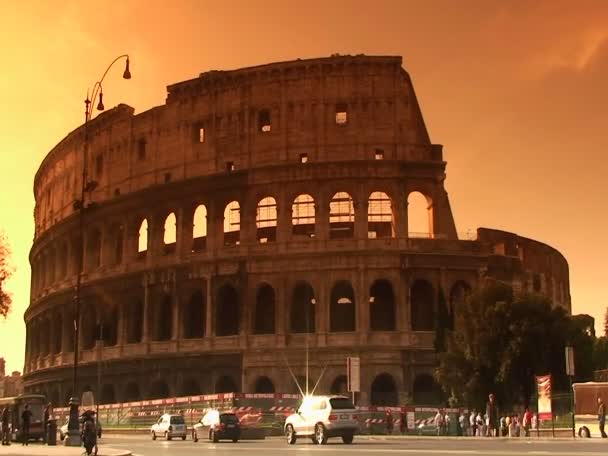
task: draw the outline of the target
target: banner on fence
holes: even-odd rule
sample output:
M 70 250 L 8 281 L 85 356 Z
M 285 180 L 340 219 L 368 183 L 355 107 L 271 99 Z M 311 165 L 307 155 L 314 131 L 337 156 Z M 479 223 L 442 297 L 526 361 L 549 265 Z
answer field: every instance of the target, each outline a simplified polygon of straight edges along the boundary
M 552 418 L 551 386 L 551 375 L 544 376 L 536 376 L 538 395 L 538 413 L 539 419 L 544 420 L 551 420 Z

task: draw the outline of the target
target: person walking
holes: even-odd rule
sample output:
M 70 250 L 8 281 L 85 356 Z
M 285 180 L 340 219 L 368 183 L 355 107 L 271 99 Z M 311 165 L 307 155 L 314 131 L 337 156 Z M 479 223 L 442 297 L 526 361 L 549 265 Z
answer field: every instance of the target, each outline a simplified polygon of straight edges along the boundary
M 10 418 L 10 411 L 9 407 L 4 407 L 1 412 L 0 416 L 1 426 L 0 430 L 2 443 L 3 446 L 10 445 L 10 432 L 9 428 Z
M 469 418 L 469 422 L 470 426 L 469 428 L 470 434 L 468 435 L 472 436 L 476 436 L 477 424 L 476 419 L 476 415 L 477 415 L 475 410 L 474 410 L 470 413 Z
M 529 409 L 529 407 L 526 407 L 523 417 L 522 423 L 524 431 L 524 436 L 526 437 L 530 437 L 530 430 L 532 422 L 532 415 Z
M 48 403 L 44 410 L 43 423 L 43 441 L 44 443 L 48 443 L 47 439 L 48 431 L 48 426 L 51 408 L 51 404 L 49 403 Z
M 488 401 L 486 405 L 486 416 L 488 428 L 488 435 L 497 437 L 500 436 L 499 426 L 498 411 L 497 405 L 495 400 L 495 396 L 492 392 L 488 397 Z
M 390 435 L 392 434 L 394 426 L 394 422 L 392 414 L 392 412 L 388 409 L 387 408 L 385 417 L 386 423 L 387 434 Z
M 440 436 L 442 435 L 444 424 L 444 418 L 442 413 L 440 409 L 438 409 L 436 416 L 435 414 L 434 423 L 437 431 L 437 435 Z
M 21 445 L 28 446 L 29 442 L 29 433 L 32 413 L 29 409 L 29 404 L 25 403 L 24 410 L 21 415 L 22 429 L 21 429 L 23 441 Z
M 604 438 L 608 437 L 604 429 L 605 425 L 606 417 L 606 410 L 605 405 L 603 402 L 602 397 L 598 397 L 597 401 L 598 403 L 598 420 L 599 428 L 602 438 Z

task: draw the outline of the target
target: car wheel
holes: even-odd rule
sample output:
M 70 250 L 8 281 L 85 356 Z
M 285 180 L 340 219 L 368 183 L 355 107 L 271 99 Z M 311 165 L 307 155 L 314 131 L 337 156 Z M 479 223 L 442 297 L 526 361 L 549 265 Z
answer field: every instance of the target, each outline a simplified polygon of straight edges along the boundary
M 354 435 L 352 434 L 346 434 L 342 436 L 342 440 L 344 444 L 352 444 L 354 437 Z
M 589 429 L 585 426 L 584 426 L 580 428 L 578 433 L 579 437 L 584 438 L 589 438 L 591 437 Z
M 327 442 L 327 438 L 325 434 L 325 429 L 323 425 L 324 424 L 318 423 L 315 426 L 315 435 L 316 443 L 319 444 L 326 444 Z
M 186 435 L 184 435 L 181 437 L 183 442 L 184 441 L 186 440 Z
M 155 439 L 157 438 L 155 433 L 153 430 L 152 433 L 152 440 L 157 440 Z
M 232 441 L 233 443 L 237 443 L 238 442 L 238 438 L 233 438 Z
M 61 432 L 60 434 L 60 441 L 62 441 L 66 438 L 65 437 Z
M 171 436 L 168 432 L 165 432 L 165 438 L 167 441 L 171 441 L 172 437 Z
M 198 442 L 198 439 L 196 431 L 193 431 L 192 434 L 192 439 L 195 443 Z
M 285 435 L 287 439 L 287 443 L 291 445 L 295 444 L 297 439 L 295 432 L 292 425 L 288 424 L 285 429 Z
M 214 443 L 218 443 L 219 441 L 219 439 L 217 433 L 215 431 L 211 431 L 211 435 L 210 440 Z

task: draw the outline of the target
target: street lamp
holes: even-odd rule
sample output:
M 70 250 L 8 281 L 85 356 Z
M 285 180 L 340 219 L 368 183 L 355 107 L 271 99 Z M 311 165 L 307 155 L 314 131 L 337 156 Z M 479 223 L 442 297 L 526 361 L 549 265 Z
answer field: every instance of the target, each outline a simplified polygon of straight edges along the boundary
M 100 79 L 94 84 L 90 100 L 88 90 L 85 102 L 84 143 L 81 190 L 80 199 L 74 202 L 74 209 L 78 211 L 79 216 L 78 261 L 78 269 L 75 289 L 74 302 L 75 309 L 74 314 L 74 354 L 72 388 L 72 396 L 69 403 L 70 409 L 67 436 L 65 440 L 65 446 L 81 446 L 81 440 L 79 426 L 79 408 L 80 400 L 78 396 L 78 371 L 79 349 L 79 336 L 81 295 L 81 284 L 84 265 L 84 226 L 85 212 L 87 208 L 85 201 L 86 194 L 92 192 L 98 184 L 88 180 L 87 168 L 89 141 L 88 123 L 91 119 L 95 102 L 98 97 L 97 109 L 101 111 L 105 109 L 103 102 L 103 82 L 110 68 L 119 60 L 126 58 L 126 64 L 122 78 L 131 79 L 129 55 L 123 54 L 114 59 L 107 68 Z

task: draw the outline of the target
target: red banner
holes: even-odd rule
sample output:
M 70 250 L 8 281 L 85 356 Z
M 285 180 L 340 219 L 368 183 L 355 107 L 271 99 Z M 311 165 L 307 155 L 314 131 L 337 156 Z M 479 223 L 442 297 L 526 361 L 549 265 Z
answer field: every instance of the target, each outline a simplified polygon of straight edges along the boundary
M 539 419 L 544 420 L 552 420 L 551 383 L 551 375 L 547 375 L 545 376 L 538 376 L 536 377 L 538 393 L 538 413 Z

